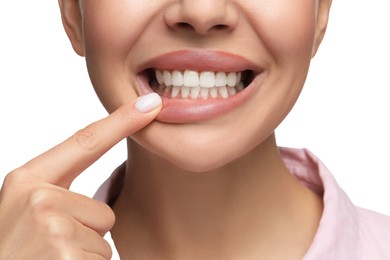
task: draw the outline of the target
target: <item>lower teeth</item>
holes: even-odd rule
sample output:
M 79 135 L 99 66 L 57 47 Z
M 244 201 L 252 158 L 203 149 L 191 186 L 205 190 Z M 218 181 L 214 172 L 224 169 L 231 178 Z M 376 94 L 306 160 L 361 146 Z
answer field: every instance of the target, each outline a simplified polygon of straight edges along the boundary
M 173 86 L 168 86 L 159 85 L 156 81 L 152 81 L 150 85 L 157 93 L 163 96 L 171 98 L 193 99 L 197 99 L 202 98 L 200 99 L 217 98 L 222 98 L 226 99 L 230 96 L 234 96 L 235 95 L 244 89 L 244 85 L 241 81 L 237 86 L 233 87 L 226 86 L 222 87 L 215 87 L 207 88 L 198 86 L 198 87 Z

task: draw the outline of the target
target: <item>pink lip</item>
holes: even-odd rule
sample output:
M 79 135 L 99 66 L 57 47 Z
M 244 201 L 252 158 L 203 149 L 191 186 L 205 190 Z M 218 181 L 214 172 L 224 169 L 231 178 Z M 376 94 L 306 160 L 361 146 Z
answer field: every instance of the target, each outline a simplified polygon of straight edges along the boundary
M 250 85 L 235 95 L 225 99 L 221 98 L 198 99 L 194 100 L 190 99 L 174 99 L 163 97 L 163 109 L 157 117 L 158 121 L 169 123 L 187 123 L 208 120 L 217 117 L 230 111 L 244 103 L 251 97 L 259 84 L 257 84 L 262 74 L 260 69 L 245 58 L 237 55 L 224 52 L 208 51 L 183 50 L 164 54 L 153 59 L 147 62 L 141 67 L 141 71 L 150 68 L 154 68 L 170 70 L 180 70 L 215 71 L 235 72 L 247 70 L 251 70 L 256 74 Z M 143 95 L 153 91 L 149 85 L 147 80 L 140 71 L 139 79 L 140 83 L 140 89 Z

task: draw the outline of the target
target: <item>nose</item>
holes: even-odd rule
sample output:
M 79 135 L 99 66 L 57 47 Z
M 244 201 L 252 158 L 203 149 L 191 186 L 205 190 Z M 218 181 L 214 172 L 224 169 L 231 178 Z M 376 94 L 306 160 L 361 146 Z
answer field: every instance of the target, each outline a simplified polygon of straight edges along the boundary
M 230 2 L 230 0 L 181 0 L 168 7 L 164 14 L 164 18 L 168 26 L 175 30 L 191 30 L 203 36 L 215 31 L 228 31 L 233 29 L 237 26 L 239 18 L 237 10 Z

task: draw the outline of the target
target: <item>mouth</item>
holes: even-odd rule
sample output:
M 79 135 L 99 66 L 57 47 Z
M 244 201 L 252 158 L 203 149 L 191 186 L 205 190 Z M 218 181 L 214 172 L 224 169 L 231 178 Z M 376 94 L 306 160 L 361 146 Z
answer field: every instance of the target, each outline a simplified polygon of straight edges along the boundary
M 163 103 L 163 109 L 155 120 L 168 123 L 188 123 L 207 120 L 220 116 L 240 106 L 252 97 L 262 78 L 263 72 L 244 58 L 229 53 L 209 51 L 194 51 L 186 50 L 165 54 L 152 60 L 145 64 L 138 75 L 140 94 L 146 94 L 152 92 L 156 92 L 162 97 Z
M 199 99 L 217 99 L 219 98 L 226 99 L 237 94 L 246 88 L 253 79 L 254 73 L 250 70 L 235 72 L 227 72 L 221 71 L 217 72 L 211 71 L 202 71 L 186 70 L 182 71 L 178 70 L 168 70 L 152 68 L 145 71 L 145 75 L 151 88 L 162 97 L 174 99 L 190 99 L 194 100 Z

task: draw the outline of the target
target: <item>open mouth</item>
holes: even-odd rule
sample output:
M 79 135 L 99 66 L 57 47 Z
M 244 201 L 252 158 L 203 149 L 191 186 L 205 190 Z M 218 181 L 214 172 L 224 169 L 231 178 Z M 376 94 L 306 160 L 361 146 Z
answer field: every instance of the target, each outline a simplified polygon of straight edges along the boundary
M 138 73 L 139 85 L 138 91 L 140 95 L 153 91 L 157 93 L 162 97 L 163 103 L 163 108 L 155 120 L 166 123 L 189 123 L 208 120 L 221 116 L 243 105 L 249 100 L 253 98 L 255 92 L 260 88 L 265 77 L 265 71 L 258 65 L 239 55 L 222 51 L 206 50 L 186 49 L 166 53 L 155 57 L 142 64 Z
M 240 72 L 208 71 L 182 70 L 172 70 L 149 68 L 144 71 L 143 74 L 148 80 L 149 85 L 153 91 L 164 97 L 172 99 L 190 99 L 194 100 L 199 99 L 226 99 L 236 95 L 248 86 L 254 78 L 254 72 L 250 70 L 238 71 Z

